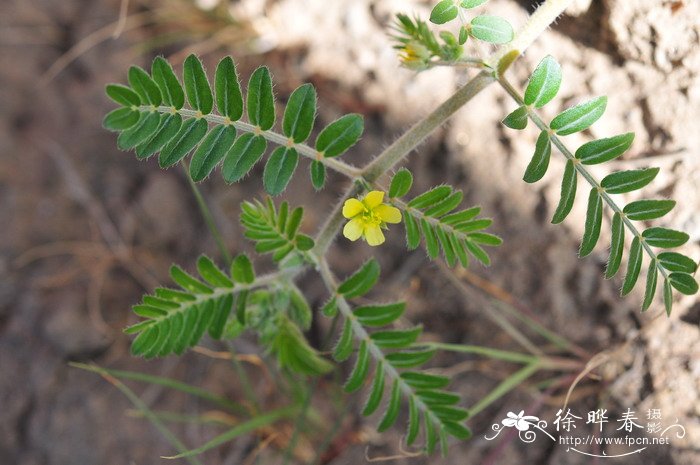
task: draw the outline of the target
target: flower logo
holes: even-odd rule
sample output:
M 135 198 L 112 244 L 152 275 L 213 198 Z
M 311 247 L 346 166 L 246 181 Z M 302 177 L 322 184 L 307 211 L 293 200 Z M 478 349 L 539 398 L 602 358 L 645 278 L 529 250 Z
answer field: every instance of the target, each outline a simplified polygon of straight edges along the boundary
M 539 420 L 539 418 L 535 416 L 528 416 L 524 415 L 524 410 L 521 410 L 517 415 L 512 412 L 507 412 L 507 418 L 502 420 L 502 424 L 507 427 L 513 427 L 517 428 L 520 432 L 528 431 L 531 425 Z

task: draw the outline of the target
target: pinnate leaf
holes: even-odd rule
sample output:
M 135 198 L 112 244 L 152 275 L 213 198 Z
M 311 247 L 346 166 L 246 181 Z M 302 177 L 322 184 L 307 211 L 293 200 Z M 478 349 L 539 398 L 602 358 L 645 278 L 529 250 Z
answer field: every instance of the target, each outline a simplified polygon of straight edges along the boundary
M 676 203 L 674 200 L 641 200 L 632 202 L 624 207 L 623 212 L 629 219 L 637 221 L 657 219 L 665 215 L 675 207 Z
M 349 299 L 365 295 L 376 283 L 379 277 L 380 269 L 378 262 L 374 259 L 370 259 L 357 271 L 347 279 L 338 287 L 337 292 Z
M 267 130 L 271 129 L 275 121 L 274 95 L 272 85 L 272 79 L 268 68 L 263 66 L 255 70 L 251 76 L 249 82 L 248 87 L 247 110 L 249 119 L 252 124 L 259 127 L 263 130 Z
M 153 78 L 161 92 L 164 104 L 171 106 L 179 110 L 184 106 L 185 98 L 184 91 L 171 66 L 163 57 L 156 57 L 152 64 L 152 74 Z
M 264 137 L 255 135 L 251 133 L 247 133 L 238 138 L 225 156 L 222 172 L 226 182 L 230 183 L 239 181 L 247 174 L 263 155 L 267 147 L 267 143 Z
M 651 182 L 658 174 L 660 168 L 648 168 L 645 169 L 621 171 L 610 174 L 601 181 L 601 185 L 608 194 L 618 194 L 630 192 L 643 188 Z
M 299 157 L 297 152 L 294 148 L 284 147 L 278 147 L 271 155 L 265 167 L 263 175 L 263 183 L 266 191 L 273 196 L 281 194 L 286 188 L 294 173 L 298 164 Z
M 566 164 L 566 165 L 561 188 L 560 200 L 551 222 L 554 224 L 558 224 L 562 222 L 570 212 L 573 206 L 575 198 L 577 185 L 577 173 L 573 163 L 570 159 Z
M 535 151 L 533 157 L 528 166 L 524 175 L 523 180 L 528 183 L 533 183 L 539 181 L 545 175 L 548 168 L 551 154 L 551 141 L 547 131 L 542 131 L 540 134 L 536 143 Z
M 431 12 L 430 21 L 436 24 L 443 24 L 448 22 L 454 19 L 458 16 L 458 8 L 454 0 L 443 0 L 437 3 Z
M 658 227 L 654 227 L 646 230 L 641 234 L 645 240 L 650 246 L 662 248 L 673 248 L 682 246 L 689 240 L 689 236 L 687 233 L 670 229 Z
M 392 178 L 389 190 L 389 197 L 392 198 L 401 197 L 407 194 L 411 188 L 413 181 L 413 177 L 410 171 L 405 168 L 400 168 L 397 172 Z

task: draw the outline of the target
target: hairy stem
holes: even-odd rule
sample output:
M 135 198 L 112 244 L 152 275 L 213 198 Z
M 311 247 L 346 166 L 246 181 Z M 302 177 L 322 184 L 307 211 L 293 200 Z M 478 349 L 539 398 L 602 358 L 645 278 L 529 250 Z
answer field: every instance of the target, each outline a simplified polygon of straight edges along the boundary
M 572 161 L 576 170 L 588 183 L 593 188 L 597 189 L 600 193 L 602 198 L 611 210 L 620 215 L 623 222 L 626 227 L 634 237 L 638 238 L 645 251 L 650 258 L 655 261 L 657 269 L 664 279 L 668 278 L 667 272 L 661 265 L 655 252 L 629 218 L 625 215 L 623 211 L 604 189 L 600 183 L 563 143 L 561 139 L 557 136 L 535 111 L 532 107 L 526 106 L 528 116 L 539 129 L 550 133 L 550 138 L 552 142 L 564 156 L 568 160 Z M 499 79 L 499 83 L 514 100 L 520 105 L 524 105 L 523 99 L 519 92 L 502 75 Z
M 269 141 L 278 145 L 295 148 L 298 153 L 303 156 L 320 162 L 328 168 L 338 172 L 349 178 L 355 178 L 361 174 L 359 169 L 334 158 L 327 158 L 311 147 L 307 145 L 293 142 L 290 138 L 272 131 L 262 131 L 257 127 L 251 124 L 241 121 L 232 121 L 228 118 L 214 114 L 210 114 L 202 116 L 199 112 L 184 108 L 176 111 L 184 118 L 202 118 L 211 123 L 218 125 L 233 125 L 238 131 L 260 135 Z M 165 106 L 154 107 L 159 113 L 165 113 L 169 114 L 174 111 L 173 107 Z M 154 109 L 152 106 L 140 106 L 139 111 L 150 111 Z
M 569 5 L 573 3 L 573 0 L 547 0 L 539 6 L 535 12 L 529 17 L 525 25 L 516 34 L 513 40 L 499 48 L 494 54 L 485 61 L 492 69 L 498 69 L 502 73 L 515 58 L 523 53 L 544 31 L 550 27 Z M 507 59 L 507 64 L 501 61 Z
M 404 158 L 436 129 L 465 104 L 495 80 L 491 73 L 484 71 L 472 79 L 427 116 L 412 127 L 372 161 L 362 171 L 363 178 L 369 182 L 373 182 Z

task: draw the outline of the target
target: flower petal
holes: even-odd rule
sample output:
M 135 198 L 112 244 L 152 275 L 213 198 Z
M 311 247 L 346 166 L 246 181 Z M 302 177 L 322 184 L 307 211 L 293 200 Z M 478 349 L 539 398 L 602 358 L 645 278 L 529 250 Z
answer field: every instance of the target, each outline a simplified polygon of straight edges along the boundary
M 364 235 L 367 242 L 371 246 L 376 246 L 380 245 L 384 243 L 385 239 L 384 235 L 379 226 L 375 224 L 369 224 L 365 226 Z
M 371 191 L 364 197 L 363 202 L 366 207 L 370 210 L 382 204 L 384 196 L 385 195 L 383 191 Z
M 361 213 L 365 210 L 365 206 L 358 199 L 352 198 L 345 201 L 343 208 L 342 213 L 345 218 L 352 218 Z
M 397 208 L 386 204 L 382 204 L 374 208 L 373 212 L 378 216 L 385 222 L 395 224 L 401 222 L 402 216 L 401 211 Z
M 360 218 L 356 218 L 349 221 L 344 227 L 343 234 L 348 240 L 355 241 L 361 237 L 364 229 L 364 222 Z

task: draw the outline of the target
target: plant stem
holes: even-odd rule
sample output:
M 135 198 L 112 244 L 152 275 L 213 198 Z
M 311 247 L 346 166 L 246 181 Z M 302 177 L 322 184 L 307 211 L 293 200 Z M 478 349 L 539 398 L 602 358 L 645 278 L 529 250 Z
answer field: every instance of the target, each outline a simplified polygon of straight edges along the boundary
M 218 228 L 211 212 L 200 190 L 196 184 L 191 178 L 184 164 L 181 165 L 197 203 L 198 207 L 207 227 L 215 241 L 220 252 L 225 261 L 227 266 L 231 266 L 232 258 L 226 246 L 222 236 Z
M 573 3 L 573 0 L 547 0 L 539 6 L 532 15 L 530 15 L 525 25 L 516 34 L 513 40 L 499 48 L 494 54 L 485 61 L 491 68 L 496 69 L 500 68 L 501 74 L 515 58 L 523 53 L 544 31 L 550 27 L 569 5 Z M 511 62 L 507 64 L 501 63 L 505 57 Z
M 495 80 L 491 73 L 483 71 L 473 78 L 422 120 L 418 122 L 379 155 L 362 170 L 362 177 L 370 183 L 375 181 L 383 174 L 404 158 L 416 147 L 425 140 L 428 136 L 466 103 Z
M 307 145 L 293 142 L 290 138 L 272 131 L 262 131 L 257 127 L 251 124 L 241 121 L 234 121 L 216 114 L 211 114 L 202 116 L 196 111 L 184 108 L 176 111 L 184 118 L 202 118 L 211 123 L 218 125 L 232 125 L 238 130 L 244 132 L 262 136 L 267 140 L 278 145 L 294 148 L 300 155 L 320 162 L 328 168 L 338 172 L 350 178 L 356 178 L 360 173 L 359 169 L 334 158 L 327 158 L 311 147 Z M 160 113 L 170 114 L 174 111 L 173 107 L 165 106 L 151 107 L 153 106 L 140 106 L 139 111 L 153 111 L 154 109 Z
M 668 274 L 659 261 L 656 254 L 636 227 L 623 211 L 604 189 L 599 182 L 574 155 L 564 144 L 562 141 L 530 106 L 524 106 L 527 110 L 528 116 L 539 129 L 549 133 L 551 141 L 559 150 L 563 154 L 565 158 L 573 163 L 576 170 L 588 183 L 592 188 L 597 189 L 604 201 L 613 212 L 619 214 L 624 224 L 634 237 L 638 238 L 645 251 L 650 258 L 655 261 L 657 269 L 664 279 L 668 279 Z M 503 76 L 499 76 L 499 83 L 514 100 L 520 105 L 524 105 L 523 99 L 519 92 Z
M 538 371 L 540 368 L 538 361 L 525 366 L 504 380 L 484 397 L 471 407 L 468 409 L 472 417 L 482 411 L 494 402 L 518 386 L 528 378 Z

